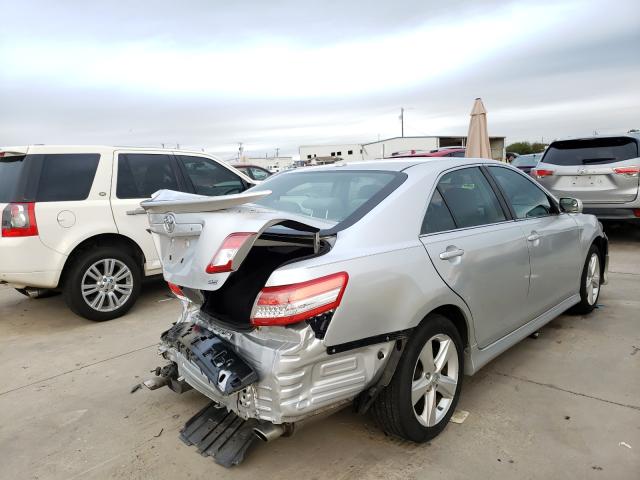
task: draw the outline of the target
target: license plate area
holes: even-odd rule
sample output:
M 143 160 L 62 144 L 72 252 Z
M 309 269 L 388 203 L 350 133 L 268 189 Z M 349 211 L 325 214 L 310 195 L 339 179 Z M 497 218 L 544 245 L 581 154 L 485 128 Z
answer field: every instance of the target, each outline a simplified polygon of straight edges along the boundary
M 175 348 L 191 363 L 197 366 L 202 373 L 219 392 L 224 395 L 230 395 L 245 388 L 258 380 L 258 376 L 254 369 L 237 354 L 231 345 L 211 331 L 198 325 L 186 322 L 180 322 L 162 334 L 161 339 L 164 343 Z
M 575 176 L 571 177 L 571 185 L 578 187 L 604 186 L 603 175 L 582 175 L 580 176 Z

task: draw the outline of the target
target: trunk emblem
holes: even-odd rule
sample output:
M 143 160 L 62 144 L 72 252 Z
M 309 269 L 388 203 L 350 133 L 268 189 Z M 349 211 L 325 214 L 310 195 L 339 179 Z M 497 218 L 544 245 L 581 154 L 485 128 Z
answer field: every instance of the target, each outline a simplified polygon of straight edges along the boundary
M 173 233 L 174 229 L 175 231 L 175 226 L 176 222 L 175 217 L 173 214 L 166 214 L 163 220 L 163 224 L 165 231 L 169 234 Z

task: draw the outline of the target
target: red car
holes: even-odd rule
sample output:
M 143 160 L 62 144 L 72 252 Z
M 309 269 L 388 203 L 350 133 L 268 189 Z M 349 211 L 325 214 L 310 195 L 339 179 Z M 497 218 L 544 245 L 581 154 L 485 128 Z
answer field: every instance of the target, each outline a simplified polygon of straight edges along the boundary
M 391 158 L 425 157 L 465 157 L 465 148 L 461 147 L 445 147 L 429 151 L 419 150 L 412 150 L 397 152 L 392 153 Z

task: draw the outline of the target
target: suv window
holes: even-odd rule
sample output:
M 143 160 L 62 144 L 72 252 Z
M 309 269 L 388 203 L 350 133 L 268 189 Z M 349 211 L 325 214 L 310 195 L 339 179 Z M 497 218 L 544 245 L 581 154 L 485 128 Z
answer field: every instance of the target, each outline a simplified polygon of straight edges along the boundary
M 194 192 L 201 195 L 215 196 L 242 192 L 245 188 L 244 182 L 235 174 L 228 169 L 214 161 L 203 157 L 179 155 L 177 157 L 184 167 L 186 171 L 187 175 L 193 186 Z
M 605 164 L 618 162 L 638 157 L 638 145 L 633 139 L 626 137 L 619 137 L 605 138 L 597 138 L 561 141 L 553 142 L 547 150 L 541 162 L 550 164 L 567 166 L 576 165 Z
M 464 228 L 506 221 L 506 216 L 500 205 L 498 198 L 482 172 L 478 167 L 472 167 L 456 170 L 444 175 L 438 183 L 438 190 L 451 213 L 457 228 Z
M 429 204 L 421 229 L 421 234 L 427 234 L 456 229 L 456 226 L 454 220 L 439 191 L 436 189 Z
M 160 154 L 120 154 L 118 158 L 118 170 L 116 194 L 119 199 L 149 198 L 155 192 L 162 189 L 179 190 L 177 178 L 172 163 L 172 155 Z
M 250 167 L 251 177 L 255 180 L 256 180 L 260 181 L 265 179 L 270 175 L 269 172 L 260 168 L 254 167 Z
M 88 197 L 95 175 L 99 161 L 100 154 L 34 154 L 4 157 L 0 159 L 0 202 L 33 201 L 39 202 L 83 200 Z
M 555 213 L 554 209 L 551 202 L 545 192 L 535 185 L 534 183 L 518 173 L 502 167 L 488 167 L 491 173 L 501 187 L 514 210 L 517 219 L 545 216 Z

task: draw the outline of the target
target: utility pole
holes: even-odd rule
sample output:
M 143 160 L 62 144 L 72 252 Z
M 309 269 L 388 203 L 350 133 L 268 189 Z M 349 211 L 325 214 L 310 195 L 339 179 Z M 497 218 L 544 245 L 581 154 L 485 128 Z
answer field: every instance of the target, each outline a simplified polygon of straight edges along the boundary
M 279 147 L 278 147 L 274 150 L 276 151 L 275 158 L 276 159 L 280 158 L 279 157 Z
M 238 152 L 238 161 L 242 161 L 243 153 L 243 144 L 244 143 L 240 142 L 237 144 L 239 145 Z
M 399 118 L 401 122 L 401 137 L 404 137 L 404 109 L 402 106 L 400 110 L 400 114 Z

